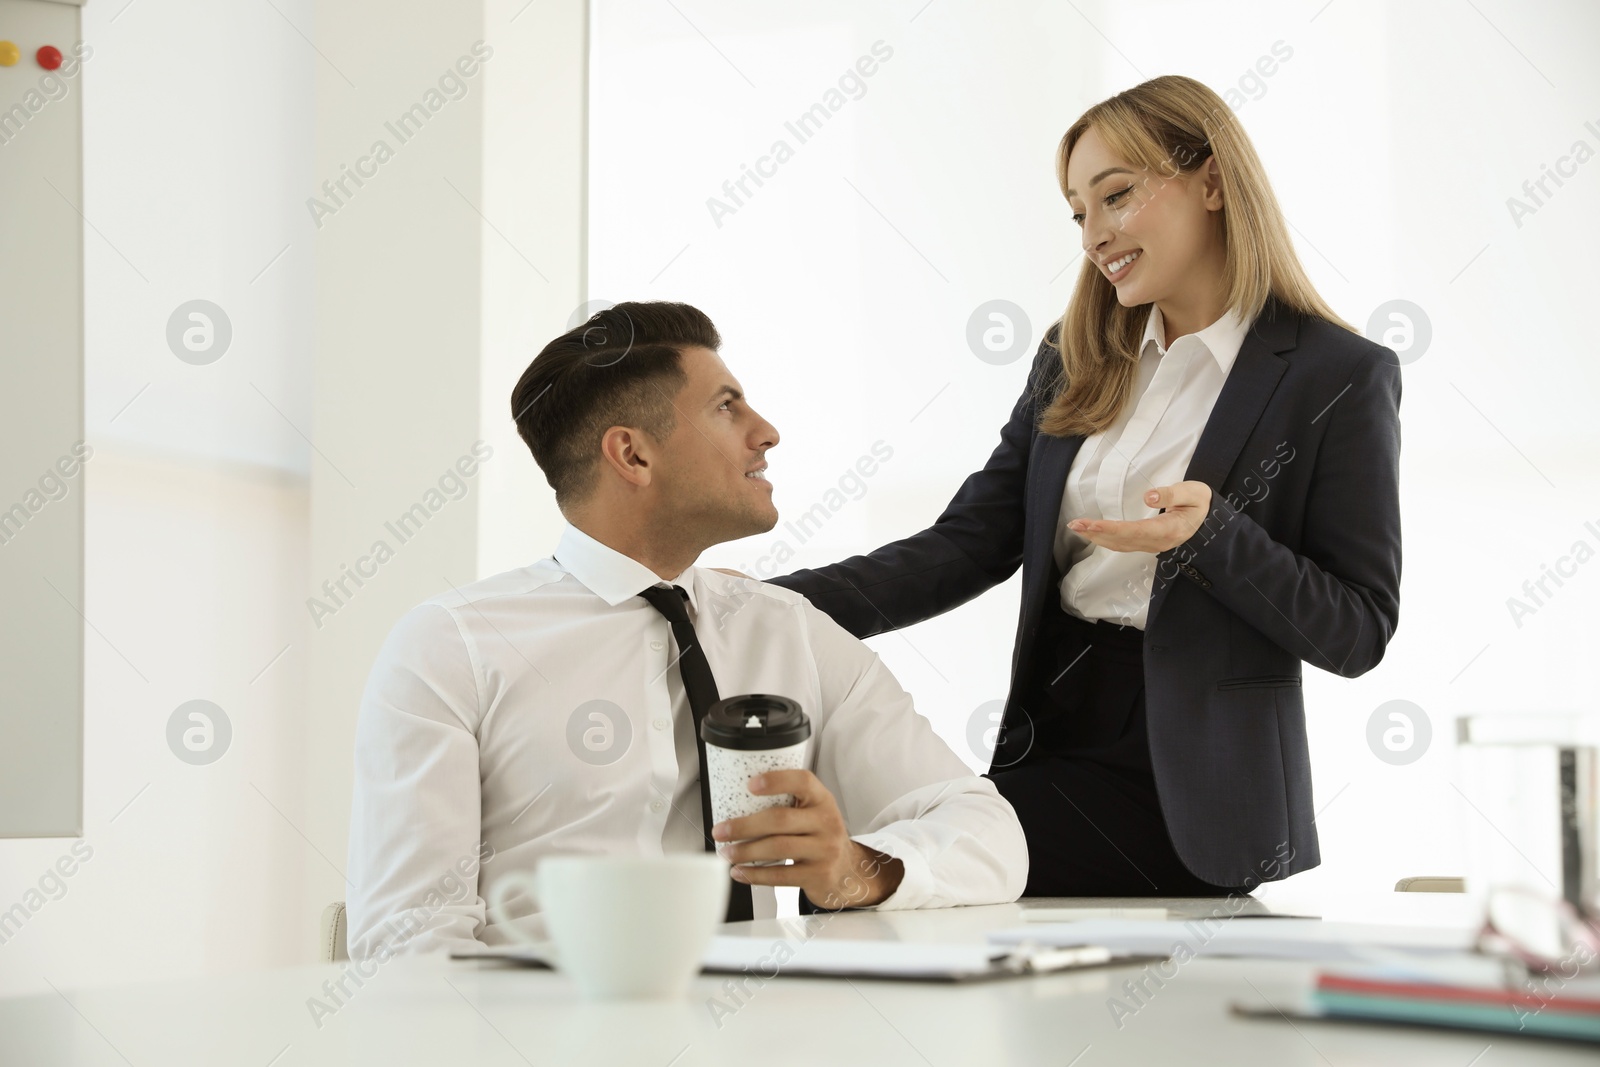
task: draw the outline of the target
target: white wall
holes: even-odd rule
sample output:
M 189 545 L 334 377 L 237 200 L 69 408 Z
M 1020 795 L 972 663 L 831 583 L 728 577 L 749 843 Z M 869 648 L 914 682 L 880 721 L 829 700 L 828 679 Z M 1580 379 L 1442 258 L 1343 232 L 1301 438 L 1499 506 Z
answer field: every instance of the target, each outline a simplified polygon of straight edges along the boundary
M 385 5 L 88 6 L 84 34 L 96 51 L 85 66 L 88 430 L 95 452 L 89 465 L 86 833 L 78 866 L 69 840 L 0 841 L 0 909 L 23 903 L 25 921 L 0 947 L 0 994 L 312 960 L 322 905 L 343 896 L 354 712 L 374 653 L 396 616 L 422 598 L 477 577 L 480 548 L 499 570 L 526 560 L 544 487 L 510 425 L 508 395 L 532 342 L 557 333 L 580 300 L 584 4 L 567 2 L 530 12 L 499 2 L 442 9 L 395 25 Z M 233 332 L 228 350 L 203 367 L 179 360 L 166 344 L 167 319 L 178 305 L 199 297 L 219 305 Z M 233 726 L 227 754 L 208 766 L 185 764 L 167 747 L 168 718 L 192 698 L 214 701 Z M 383 525 L 421 498 L 480 437 L 497 454 L 403 546 Z M 480 42 L 497 49 L 404 145 L 387 127 Z M 336 602 L 320 589 L 383 537 L 397 552 L 366 584 Z M 382 137 L 396 150 L 375 176 L 335 201 L 320 185 L 341 176 Z M 496 172 L 487 190 L 481 173 L 491 132 Z M 313 595 L 336 610 L 316 620 L 307 605 Z M 314 219 L 308 197 L 337 209 Z
M 0 909 L 24 902 L 30 917 L 0 948 L 0 993 L 211 972 L 307 959 L 313 949 L 298 885 L 303 868 L 321 862 L 290 822 L 304 819 L 305 672 L 303 591 L 307 583 L 307 443 L 311 406 L 311 250 L 303 198 L 311 175 L 312 72 L 317 56 L 292 24 L 308 29 L 310 4 L 216 5 L 90 3 L 83 10 L 83 37 L 94 49 L 72 91 L 84 93 L 84 142 L 86 426 L 94 454 L 86 467 L 85 822 L 83 840 L 0 841 Z M 199 297 L 222 307 L 234 336 L 222 358 L 203 367 L 178 360 L 166 342 L 167 319 L 179 305 Z M 167 722 L 180 703 L 206 699 L 222 708 L 234 732 L 225 756 L 205 767 L 184 763 L 167 747 Z M 78 865 L 72 845 L 93 855 Z
M 482 214 L 486 217 L 482 255 L 482 301 L 479 433 L 502 461 L 484 466 L 478 499 L 478 574 L 489 575 L 523 565 L 552 551 L 561 522 L 551 490 L 518 435 L 510 407 L 510 392 L 536 353 L 562 331 L 584 298 L 587 233 L 585 228 L 589 4 L 583 0 L 528 6 L 525 0 L 487 0 L 484 18 L 497 58 L 486 70 Z
M 307 495 L 303 481 L 279 470 L 145 457 L 107 447 L 87 465 L 87 616 L 91 625 L 86 652 L 86 826 L 83 838 L 0 842 L 0 899 L 7 908 L 39 889 L 46 901 L 0 948 L 0 996 L 64 986 L 177 977 L 304 961 L 311 944 L 295 891 L 302 872 L 324 864 L 299 834 L 304 780 L 300 747 L 307 726 L 305 657 L 281 650 L 303 625 L 299 592 L 306 572 Z M 233 728 L 226 754 L 206 767 L 182 763 L 167 746 L 166 721 L 176 706 L 198 698 L 220 706 Z M 60 858 L 68 856 L 67 877 L 45 879 Z

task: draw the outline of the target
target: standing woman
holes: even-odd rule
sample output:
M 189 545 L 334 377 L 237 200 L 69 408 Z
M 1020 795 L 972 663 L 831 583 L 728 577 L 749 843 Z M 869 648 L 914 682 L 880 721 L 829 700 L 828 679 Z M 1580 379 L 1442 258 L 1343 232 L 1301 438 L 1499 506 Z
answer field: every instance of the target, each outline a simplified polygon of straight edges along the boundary
M 1081 228 L 1084 260 L 1070 304 L 1040 346 L 1025 387 L 985 468 L 970 476 L 932 527 L 863 556 L 770 579 L 802 594 L 859 638 L 908 626 L 957 607 L 1023 569 L 1023 592 L 1008 695 L 989 776 L 1017 810 L 1030 844 L 1028 895 L 1205 895 L 1255 887 L 1319 864 L 1300 662 L 1352 678 L 1376 666 L 1397 626 L 1401 557 L 1398 473 L 1401 378 L 1397 357 L 1340 320 L 1309 284 L 1258 156 L 1229 106 L 1193 78 L 1165 75 L 1096 104 L 1067 130 L 1057 151 L 1058 180 Z

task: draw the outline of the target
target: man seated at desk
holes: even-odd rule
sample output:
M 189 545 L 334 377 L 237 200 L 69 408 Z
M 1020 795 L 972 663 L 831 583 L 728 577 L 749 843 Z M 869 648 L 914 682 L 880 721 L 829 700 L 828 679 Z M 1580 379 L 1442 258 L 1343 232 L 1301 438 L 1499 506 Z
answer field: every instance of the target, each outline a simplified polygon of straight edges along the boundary
M 517 428 L 551 485 L 566 522 L 552 557 L 434 596 L 398 620 L 371 670 L 359 713 L 349 862 L 348 941 L 352 958 L 511 940 L 503 925 L 535 911 L 532 902 L 509 916 L 485 914 L 495 879 L 557 854 L 658 854 L 706 849 L 695 716 L 720 696 L 766 692 L 796 699 L 812 722 L 808 770 L 769 772 L 753 792 L 794 794 L 796 805 L 751 815 L 765 838 L 718 848 L 731 863 L 791 858 L 794 864 L 733 868 L 728 918 L 771 917 L 776 908 L 773 885 L 799 886 L 803 911 L 856 907 L 899 909 L 1010 902 L 1020 895 L 1029 869 L 1025 838 L 1013 810 L 989 780 L 973 774 L 938 736 L 876 654 L 801 596 L 781 588 L 694 565 L 706 547 L 774 529 L 778 518 L 764 470 L 779 433 L 752 408 L 717 353 L 721 339 L 706 315 L 685 304 L 622 303 L 549 343 L 527 369 L 511 395 Z

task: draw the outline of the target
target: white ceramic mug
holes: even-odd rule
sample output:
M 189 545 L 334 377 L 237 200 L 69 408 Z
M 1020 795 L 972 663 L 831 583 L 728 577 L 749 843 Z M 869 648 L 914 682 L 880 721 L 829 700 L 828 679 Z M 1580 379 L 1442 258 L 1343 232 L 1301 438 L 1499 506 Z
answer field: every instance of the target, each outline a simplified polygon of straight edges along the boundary
M 685 997 L 716 927 L 725 916 L 730 888 L 728 861 L 713 853 L 685 853 L 654 857 L 626 856 L 553 856 L 541 861 L 535 871 L 504 874 L 492 885 L 488 906 L 493 917 L 505 916 L 504 900 L 516 890 L 536 897 L 553 950 L 551 963 L 573 978 L 583 996 L 592 999 Z M 503 927 L 518 941 L 532 941 L 514 922 Z

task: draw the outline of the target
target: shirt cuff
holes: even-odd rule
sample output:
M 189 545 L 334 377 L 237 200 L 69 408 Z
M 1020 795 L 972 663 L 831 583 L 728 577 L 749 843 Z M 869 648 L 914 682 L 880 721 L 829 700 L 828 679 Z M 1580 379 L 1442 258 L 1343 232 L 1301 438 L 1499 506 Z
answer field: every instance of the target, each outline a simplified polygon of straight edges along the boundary
M 880 831 L 852 837 L 853 841 L 900 861 L 903 867 L 903 875 L 894 892 L 871 908 L 878 910 L 904 910 L 922 907 L 933 897 L 934 876 L 926 857 L 916 848 L 897 835 Z

